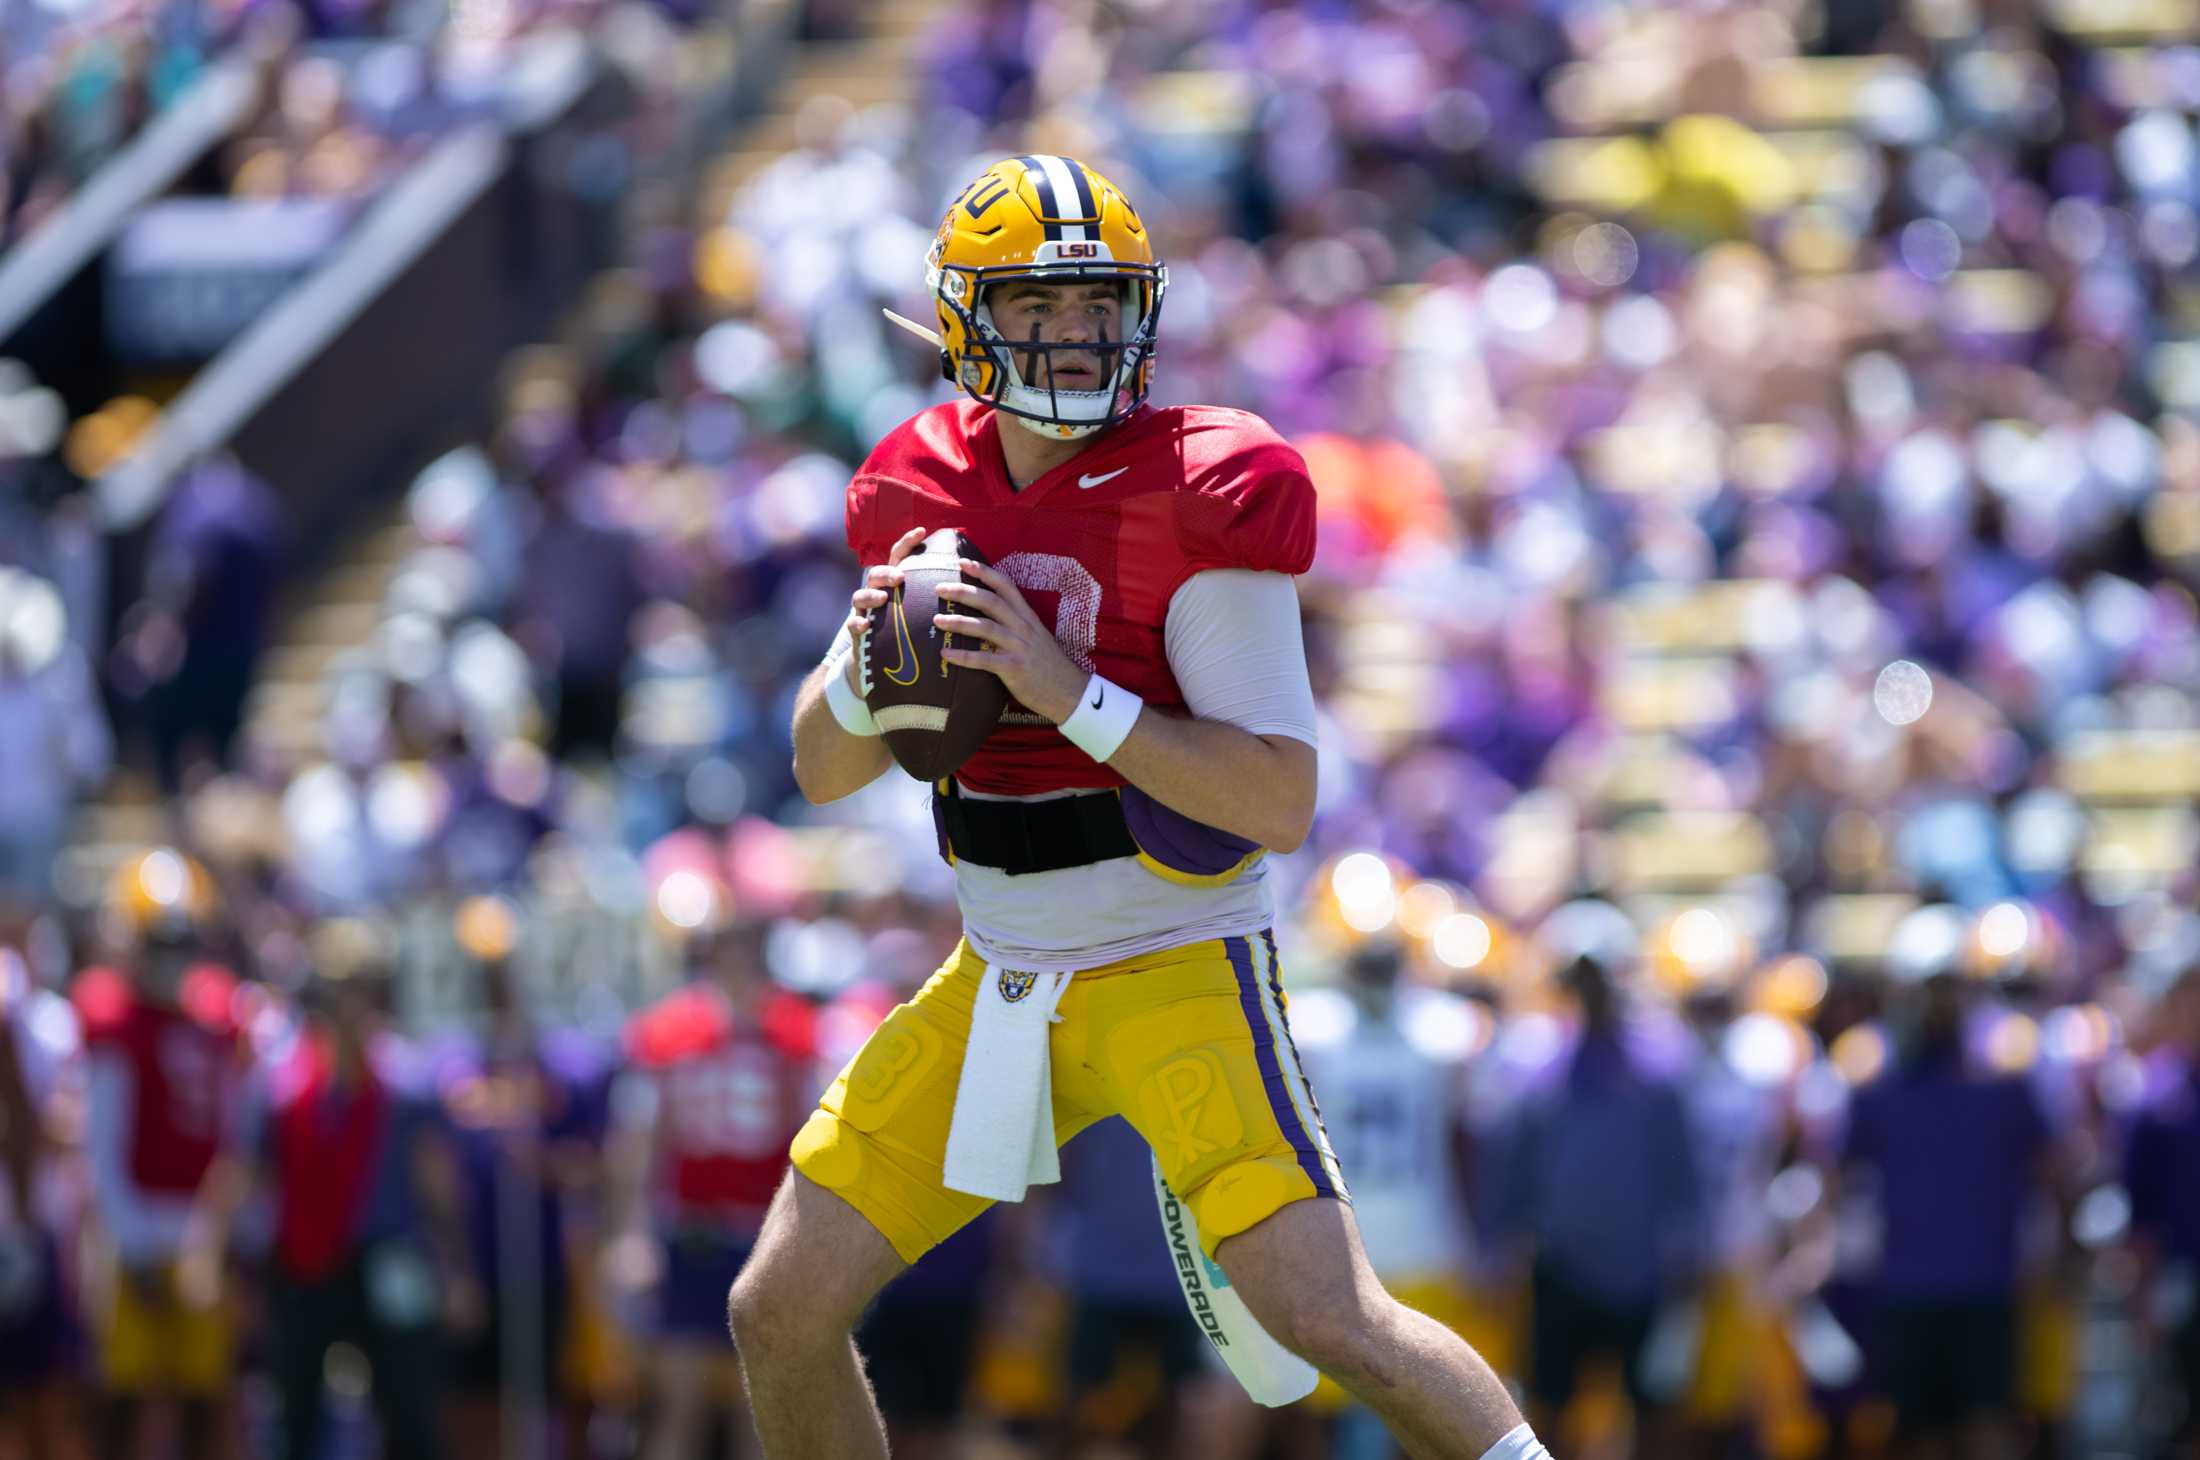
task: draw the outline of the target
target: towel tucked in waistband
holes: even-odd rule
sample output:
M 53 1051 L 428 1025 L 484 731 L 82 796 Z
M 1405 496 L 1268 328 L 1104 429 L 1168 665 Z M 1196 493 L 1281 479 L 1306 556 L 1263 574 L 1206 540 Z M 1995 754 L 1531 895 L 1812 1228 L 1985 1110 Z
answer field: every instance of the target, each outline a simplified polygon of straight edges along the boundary
M 944 1183 L 949 1189 L 1002 1201 L 1021 1201 L 1029 1185 L 1054 1183 L 1061 1177 L 1051 1105 L 1050 1027 L 1072 974 L 1019 972 L 988 964 L 982 973 L 960 1075 L 944 1160 Z

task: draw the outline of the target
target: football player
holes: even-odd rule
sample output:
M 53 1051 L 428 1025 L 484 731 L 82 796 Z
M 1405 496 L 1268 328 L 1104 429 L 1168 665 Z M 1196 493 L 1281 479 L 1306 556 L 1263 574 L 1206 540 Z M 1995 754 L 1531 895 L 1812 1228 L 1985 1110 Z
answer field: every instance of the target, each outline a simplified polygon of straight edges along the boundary
M 524 1451 L 551 1448 L 544 1427 L 559 1424 L 569 1436 L 587 1432 L 580 1394 L 565 1382 L 562 1362 L 573 1331 L 568 1255 L 579 1244 L 587 1194 L 599 1188 L 608 1076 L 598 1042 L 579 1028 L 552 1026 L 529 1007 L 523 975 L 510 961 L 516 925 L 500 902 L 475 898 L 460 907 L 457 936 L 478 967 L 483 1024 L 449 1029 L 430 1047 L 433 1075 L 456 1160 L 472 1269 L 485 1281 L 483 1324 L 456 1337 L 450 1349 L 452 1448 L 458 1454 L 492 1454 L 501 1435 L 516 1434 Z
M 817 1094 L 815 1012 L 806 1001 L 775 988 L 764 969 L 762 923 L 737 921 L 691 933 L 683 950 L 694 981 L 635 1016 L 626 1038 L 630 1076 L 622 1089 L 614 1164 L 624 1231 L 614 1246 L 613 1273 L 627 1286 L 657 1289 L 657 1323 L 646 1361 L 655 1401 L 642 1452 L 646 1460 L 686 1460 L 703 1455 L 715 1410 L 739 1404 L 740 1387 L 718 1302 L 748 1257 L 772 1194 L 785 1173 L 790 1134 L 799 1127 Z M 723 1454 L 745 1448 L 728 1442 Z
M 1496 1375 L 1461 1339 L 1391 1299 L 1370 1269 L 1284 1017 L 1265 852 L 1295 850 L 1308 834 L 1315 794 L 1314 716 L 1293 581 L 1314 556 L 1314 493 L 1299 455 L 1259 418 L 1226 408 L 1148 404 L 1166 273 L 1133 206 L 1107 178 L 1071 158 L 1025 155 L 994 164 L 952 200 L 928 257 L 944 372 L 965 397 L 924 411 L 887 435 L 853 478 L 846 504 L 848 538 L 865 569 L 842 637 L 796 698 L 794 776 L 812 802 L 837 800 L 884 774 L 891 761 L 863 702 L 863 625 L 897 582 L 897 566 L 933 529 L 958 528 L 991 560 L 941 592 L 961 610 L 933 620 L 961 642 L 946 662 L 999 675 L 1013 702 L 977 755 L 933 789 L 941 849 L 955 867 L 965 937 L 933 979 L 888 1018 L 832 1085 L 793 1145 L 793 1165 L 728 1303 L 758 1428 L 772 1457 L 884 1455 L 884 1439 L 849 1333 L 873 1293 L 988 1204 L 946 1184 L 946 1145 L 981 981 L 1021 999 L 1036 971 L 1051 977 L 1051 1119 L 1056 1143 L 1110 1113 L 1130 1120 L 1194 1215 L 1203 1245 L 1268 1333 L 1370 1403 L 1417 1455 L 1453 1457 L 1543 1453 Z
M 451 1453 L 436 1423 L 447 1365 L 444 1335 L 478 1333 L 485 1320 L 484 1290 L 467 1239 L 460 1173 L 424 1059 L 389 1027 L 397 978 L 389 941 L 378 927 L 358 920 L 327 920 L 313 934 L 311 976 L 298 991 L 296 1039 L 242 1091 L 225 1144 L 206 1177 L 183 1238 L 178 1287 L 188 1300 L 209 1307 L 225 1286 L 224 1260 L 241 1215 L 256 1202 L 267 1213 L 270 1239 L 259 1267 L 267 1319 L 266 1352 L 278 1407 L 269 1452 L 282 1460 L 316 1460 L 326 1454 L 327 1359 L 335 1344 L 348 1345 L 366 1360 L 384 1455 L 439 1460 Z
M 235 1329 L 224 1307 L 194 1302 L 176 1286 L 176 1265 L 194 1197 L 215 1159 L 245 1067 L 244 1043 L 233 1017 L 233 978 L 206 956 L 217 896 L 210 876 L 195 860 L 163 847 L 128 860 L 112 885 L 107 911 L 115 932 L 131 947 L 128 975 L 100 967 L 81 974 L 72 992 L 84 1027 L 88 1075 L 86 1140 L 93 1204 L 114 1276 L 98 1326 L 100 1377 L 109 1397 L 99 1444 L 102 1455 L 136 1454 L 136 1435 L 149 1401 L 171 1400 L 178 1406 L 184 1456 L 210 1458 L 227 1450 L 225 1399 L 232 1376 Z

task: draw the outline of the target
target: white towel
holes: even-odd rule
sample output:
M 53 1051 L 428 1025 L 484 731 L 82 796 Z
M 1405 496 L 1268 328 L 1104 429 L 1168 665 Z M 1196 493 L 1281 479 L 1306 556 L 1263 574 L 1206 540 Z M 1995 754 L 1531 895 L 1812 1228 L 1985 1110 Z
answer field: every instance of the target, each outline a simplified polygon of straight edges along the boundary
M 1002 1201 L 1021 1201 L 1029 1185 L 1054 1183 L 1061 1177 L 1051 1109 L 1050 1025 L 1061 1017 L 1055 1012 L 1072 974 L 1020 972 L 988 964 L 982 974 L 958 1085 L 944 1161 L 944 1183 L 949 1189 Z
M 1205 1255 L 1194 1213 L 1168 1186 L 1157 1157 L 1152 1162 L 1154 1188 L 1163 1231 L 1172 1253 L 1180 1286 L 1193 1318 L 1227 1367 L 1255 1401 L 1270 1408 L 1290 1404 L 1314 1391 L 1320 1375 L 1309 1362 L 1281 1346 L 1259 1323 L 1220 1267 Z

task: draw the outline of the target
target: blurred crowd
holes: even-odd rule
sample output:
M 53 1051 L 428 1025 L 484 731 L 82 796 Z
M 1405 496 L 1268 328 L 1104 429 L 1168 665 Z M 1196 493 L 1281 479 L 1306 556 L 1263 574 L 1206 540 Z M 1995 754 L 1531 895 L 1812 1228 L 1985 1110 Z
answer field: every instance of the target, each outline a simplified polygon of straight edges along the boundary
M 790 697 L 846 609 L 841 490 L 872 441 L 946 389 L 880 307 L 927 319 L 920 260 L 944 200 L 996 155 L 1042 148 L 1092 161 L 1137 199 L 1172 270 L 1156 396 L 1258 410 L 1305 452 L 1320 494 L 1321 551 L 1301 595 L 1322 717 L 1321 810 L 1309 848 L 1279 863 L 1294 1020 L 1381 1270 L 1516 1375 L 1560 1453 L 2159 1453 L 2188 1422 L 2200 1369 L 2199 965 L 2200 383 L 2200 68 L 2187 7 L 1926 0 L 1704 5 L 968 1 L 928 32 L 913 104 L 808 103 L 795 145 L 697 215 L 641 199 L 628 266 L 599 279 L 563 344 L 521 351 L 497 384 L 498 430 L 429 464 L 404 499 L 410 543 L 359 646 L 333 664 L 318 725 L 248 725 L 242 711 L 285 550 L 261 485 L 223 461 L 190 477 L 156 536 L 158 571 L 106 643 L 65 533 L 40 562 L 0 540 L 0 875 L 26 903 L 17 1026 L 100 1048 L 81 968 L 130 961 L 104 863 L 54 852 L 110 760 L 101 695 L 174 793 L 170 832 L 223 891 L 213 960 L 244 976 L 259 1067 L 355 1004 L 320 994 L 325 928 L 377 948 L 350 1029 L 385 1019 L 408 1034 L 426 1148 L 465 1152 L 481 1098 L 530 1133 L 506 1160 L 548 1204 L 497 1202 L 423 1161 L 423 1243 L 547 1253 L 539 1285 L 459 1265 L 438 1318 L 479 1361 L 421 1381 L 497 1373 L 568 1441 L 690 1455 L 727 1380 L 716 1298 L 784 1134 L 767 1112 L 738 1132 L 679 1131 L 676 1069 L 766 1103 L 823 1069 L 953 941 L 952 875 L 933 858 L 923 791 L 897 775 L 832 808 L 802 805 L 787 769 Z M 911 1453 L 978 1454 L 979 1433 L 1066 1451 L 1377 1456 L 1383 1444 L 1336 1395 L 1264 1425 L 1197 1354 L 1120 1130 L 1092 1135 L 1058 1191 L 947 1246 L 881 1304 L 873 1374 Z M 267 1097 L 178 1189 L 278 1255 L 285 1137 Z M 258 1294 L 257 1334 L 343 1322 L 358 1355 L 384 1340 L 365 1298 L 286 1301 L 365 1271 L 326 1254 Z M 0 428 L 60 430 L 25 382 L 7 382 Z M 477 1046 L 456 1077 L 424 1053 L 464 1026 Z M 68 1296 L 99 1333 L 97 1285 Z
M 123 859 L 80 913 L 9 904 L 0 944 L 0 1455 L 75 1457 L 375 1454 L 651 1457 L 751 1454 L 722 1304 L 819 1090 L 956 935 L 951 904 L 787 879 L 803 851 L 757 823 L 729 843 L 674 836 L 649 859 L 645 939 L 662 975 L 625 1001 L 559 1001 L 531 950 L 543 904 L 484 894 L 441 905 L 441 927 L 382 914 L 318 916 L 227 868 L 164 847 Z M 1366 849 L 1322 863 L 1295 928 L 1294 1036 L 1350 1182 L 1365 1247 L 1386 1285 L 1459 1331 L 1516 1384 L 1537 1427 L 1580 1456 L 2174 1454 L 2189 1414 L 2200 1155 L 2200 971 L 2188 969 L 2129 1028 L 2102 1003 L 2067 1000 L 2025 945 L 2022 905 L 1912 910 L 1882 957 L 1757 959 L 1703 906 L 1649 937 L 1614 901 L 1573 898 L 1526 931 L 1496 924 L 1459 888 Z M 1111 1120 L 1067 1148 L 1062 1182 L 989 1214 L 925 1258 L 878 1302 L 861 1335 L 898 1455 L 1374 1457 L 1396 1453 L 1373 1418 L 1330 1387 L 1280 1412 L 1253 1407 L 1184 1311 L 1139 1137 Z
M 5 163 L 4 192 L 0 192 L 0 244 L 29 236 L 156 117 L 180 100 L 212 67 L 232 59 L 248 59 L 261 69 L 264 94 L 260 117 L 189 186 L 192 192 L 258 197 L 359 195 L 390 172 L 404 143 L 448 124 L 450 110 L 436 71 L 432 47 L 446 7 L 398 4 L 124 3 L 14 0 L 0 13 L 1 160 Z
M 256 92 L 243 124 L 178 182 L 178 193 L 192 197 L 364 203 L 439 137 L 468 121 L 497 116 L 537 41 L 585 33 L 633 74 L 644 93 L 672 87 L 677 66 L 668 57 L 684 26 L 719 9 L 701 0 L 527 0 L 162 0 L 8 0 L 0 6 L 0 250 L 28 237 L 149 125 L 220 65 L 241 62 L 249 66 Z

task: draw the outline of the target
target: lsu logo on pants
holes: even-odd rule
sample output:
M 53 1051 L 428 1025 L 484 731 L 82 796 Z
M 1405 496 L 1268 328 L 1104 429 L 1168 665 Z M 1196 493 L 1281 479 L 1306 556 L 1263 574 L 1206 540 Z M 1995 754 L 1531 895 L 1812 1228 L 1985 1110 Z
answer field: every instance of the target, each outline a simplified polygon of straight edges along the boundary
M 1034 987 L 1038 975 L 1033 972 L 1017 972 L 1003 969 L 999 975 L 998 986 L 1002 999 L 1008 1003 L 1015 1003 L 1028 996 Z

